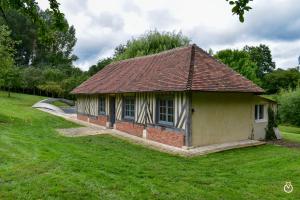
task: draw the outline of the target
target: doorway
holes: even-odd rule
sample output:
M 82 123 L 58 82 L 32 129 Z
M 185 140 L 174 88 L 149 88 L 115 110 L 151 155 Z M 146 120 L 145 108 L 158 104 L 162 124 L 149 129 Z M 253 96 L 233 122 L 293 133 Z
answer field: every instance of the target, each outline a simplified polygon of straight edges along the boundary
M 110 110 L 110 123 L 111 127 L 113 127 L 115 123 L 115 98 L 116 97 L 112 96 L 111 95 L 109 104 Z

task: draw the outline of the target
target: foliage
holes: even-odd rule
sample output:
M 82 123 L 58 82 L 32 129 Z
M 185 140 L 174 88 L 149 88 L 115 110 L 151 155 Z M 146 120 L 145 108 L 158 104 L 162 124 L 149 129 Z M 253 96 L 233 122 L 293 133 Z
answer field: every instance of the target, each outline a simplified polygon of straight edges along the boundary
M 29 17 L 15 10 L 8 10 L 6 12 L 5 11 L 7 19 L 5 21 L 2 16 L 1 18 L 0 16 L 0 24 L 7 25 L 12 31 L 11 37 L 13 40 L 20 41 L 19 43 L 15 45 L 16 53 L 14 58 L 17 66 L 28 65 L 30 61 L 32 58 L 35 46 L 35 42 L 37 39 L 37 31 L 36 27 L 33 23 L 29 18 Z
M 261 79 L 263 78 L 266 73 L 268 73 L 272 72 L 275 68 L 275 62 L 273 62 L 272 58 L 271 51 L 268 46 L 264 45 L 265 44 L 261 44 L 258 46 L 246 46 L 242 49 L 245 51 L 250 55 L 251 60 L 257 64 L 258 68 L 257 73 L 257 77 Z
M 289 90 L 281 91 L 281 92 L 278 98 L 279 104 L 279 116 L 282 123 L 298 126 L 300 126 L 300 90 L 299 86 L 296 90 L 292 91 L 293 90 Z
M 27 88 L 32 88 L 33 90 L 33 94 L 37 93 L 36 92 L 36 89 L 38 85 L 39 85 L 44 81 L 43 78 L 42 74 L 43 74 L 42 70 L 39 68 L 32 67 L 28 67 L 23 69 L 21 74 L 22 84 L 22 88 L 26 89 Z
M 232 8 L 232 12 L 234 15 L 238 15 L 239 17 L 240 22 L 244 22 L 244 17 L 245 11 L 250 11 L 248 10 L 252 9 L 248 4 L 252 1 L 254 0 L 225 0 L 229 2 L 229 4 L 233 6 Z
M 51 11 L 47 10 L 45 12 L 41 12 L 41 17 L 46 25 L 43 30 L 38 31 L 39 38 L 36 42 L 36 49 L 32 63 L 34 66 L 38 66 L 45 65 L 50 66 L 61 67 L 65 65 L 72 65 L 73 61 L 77 60 L 77 56 L 73 55 L 72 52 L 77 40 L 75 36 L 75 28 L 69 25 L 65 18 L 63 22 L 64 24 L 64 29 L 60 30 L 55 27 L 54 15 Z
M 31 21 L 35 24 L 40 26 L 44 24 L 43 23 L 40 19 L 40 17 L 39 13 L 40 9 L 36 0 L 1 0 L 0 5 L 0 13 L 5 20 L 8 20 L 8 15 L 7 17 L 5 11 L 10 9 L 15 10 L 29 17 Z M 59 3 L 55 0 L 48 0 L 50 5 L 50 8 L 53 13 L 55 17 L 55 23 L 56 27 L 62 28 L 64 26 L 62 22 L 64 17 L 63 13 L 60 12 L 59 7 Z
M 277 93 L 281 90 L 289 90 L 287 89 L 295 90 L 298 85 L 299 85 L 300 77 L 300 73 L 298 69 L 296 68 L 291 68 L 286 70 L 282 69 L 279 68 L 279 69 L 265 75 L 264 79 L 263 86 L 267 91 L 269 93 Z
M 86 80 L 87 80 L 89 76 L 86 74 L 80 73 L 80 74 L 69 76 L 71 77 L 66 78 L 62 81 L 61 86 L 64 90 L 64 96 L 68 96 L 68 95 L 70 92 L 71 91 L 76 87 Z
M 17 69 L 16 69 L 14 65 L 14 61 L 13 57 L 15 52 L 14 47 L 14 45 L 17 43 L 10 38 L 11 31 L 9 31 L 7 27 L 3 25 L 1 26 L 0 27 L 0 85 L 4 86 L 8 91 L 8 96 L 10 96 L 11 87 L 12 88 L 18 86 L 19 82 L 19 73 Z
M 14 69 L 14 73 L 8 70 L 11 78 L 19 75 L 20 82 L 12 81 L 15 88 L 22 88 L 23 92 L 42 93 L 52 96 L 68 96 L 70 91 L 87 78 L 86 74 L 79 69 L 74 67 L 73 63 L 77 58 L 73 53 L 73 49 L 76 43 L 75 28 L 69 25 L 61 12 L 58 25 L 57 17 L 60 12 L 56 1 L 49 0 L 52 9 L 44 11 L 40 9 L 35 1 L 29 1 L 23 0 L 13 1 L 5 0 L 0 3 L 1 12 L 0 13 L 0 25 L 7 25 L 12 31 L 11 35 L 12 41 L 21 41 L 14 44 L 16 50 L 11 55 L 10 62 L 19 67 Z M 5 89 L 10 90 L 6 82 Z M 2 57 L 2 63 L 4 63 L 4 57 Z M 17 85 L 17 83 L 22 83 Z
M 186 46 L 188 45 L 190 41 L 187 37 L 183 36 L 181 32 L 177 33 L 173 32 L 163 32 L 161 33 L 155 30 L 147 32 L 143 35 L 137 38 L 134 38 L 128 41 L 127 41 L 126 45 L 120 46 L 119 46 L 115 49 L 114 60 L 122 60 L 139 56 L 141 56 L 158 53 L 167 50 L 172 49 L 177 47 Z
M 6 18 L 0 16 L 0 24 L 6 24 L 13 31 L 12 38 L 15 40 L 21 40 L 20 44 L 15 47 L 17 51 L 15 56 L 16 64 L 19 66 L 27 66 L 32 64 L 35 66 L 41 67 L 44 65 L 50 66 L 71 65 L 73 61 L 78 58 L 72 54 L 73 49 L 76 43 L 75 30 L 73 26 L 70 26 L 65 18 L 60 19 L 60 27 L 57 26 L 56 22 L 55 12 L 49 10 L 41 11 L 36 4 L 38 11 L 37 15 L 40 23 L 34 23 L 28 15 L 15 9 L 8 9 L 2 12 L 5 14 Z
M 45 83 L 38 86 L 39 89 L 45 91 L 47 92 L 45 93 L 49 93 L 53 95 L 52 96 L 53 98 L 55 93 L 56 94 L 60 96 L 64 93 L 64 91 L 59 83 L 51 81 L 49 81 Z
M 91 76 L 95 74 L 109 64 L 113 61 L 112 58 L 108 58 L 110 57 L 99 60 L 97 64 L 96 65 L 92 65 L 89 69 L 88 72 L 87 72 L 89 76 Z
M 225 64 L 226 64 L 233 69 L 255 83 L 260 85 L 261 83 L 260 79 L 257 76 L 258 67 L 256 63 L 252 61 L 250 56 L 246 51 L 242 50 L 237 50 L 225 49 L 227 50 L 222 50 L 217 53 L 213 56 L 223 62 Z
M 268 140 L 275 139 L 276 137 L 275 133 L 273 128 L 274 128 L 278 126 L 277 123 L 276 115 L 274 111 L 271 107 L 268 107 L 268 124 L 266 130 L 266 139 Z

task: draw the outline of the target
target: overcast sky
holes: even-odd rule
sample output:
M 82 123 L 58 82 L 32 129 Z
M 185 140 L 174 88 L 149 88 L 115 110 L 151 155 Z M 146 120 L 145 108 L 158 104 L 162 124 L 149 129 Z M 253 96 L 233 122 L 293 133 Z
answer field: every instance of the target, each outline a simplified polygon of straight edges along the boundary
M 282 68 L 295 67 L 298 63 L 298 57 L 300 54 L 300 5 L 299 0 L 255 0 L 251 3 L 252 9 L 246 16 L 244 23 L 240 23 L 237 16 L 233 16 L 231 12 L 231 8 L 225 0 L 127 0 L 76 0 L 58 0 L 61 4 L 60 9 L 65 15 L 69 23 L 75 26 L 77 41 L 74 52 L 80 59 L 74 64 L 84 70 L 86 70 L 100 59 L 112 55 L 115 47 L 121 43 L 125 44 L 127 40 L 142 34 L 146 31 L 156 29 L 160 31 L 180 31 L 191 39 L 191 43 L 195 43 L 202 48 L 206 50 L 211 48 L 215 51 L 226 48 L 241 48 L 246 45 L 258 45 L 261 43 L 268 45 L 272 50 L 273 58 L 277 66 Z M 48 8 L 48 0 L 39 0 L 39 4 L 42 9 Z

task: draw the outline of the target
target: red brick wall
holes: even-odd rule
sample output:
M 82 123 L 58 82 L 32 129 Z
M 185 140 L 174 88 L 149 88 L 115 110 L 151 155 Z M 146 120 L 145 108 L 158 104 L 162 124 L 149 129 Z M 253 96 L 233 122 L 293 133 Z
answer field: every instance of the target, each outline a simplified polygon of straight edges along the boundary
M 108 121 L 107 118 L 107 116 L 100 115 L 98 116 L 96 117 L 98 118 L 90 118 L 90 121 L 88 122 L 103 126 L 106 126 L 106 122 Z
M 77 119 L 84 121 L 88 121 L 88 116 L 79 114 L 77 114 Z
M 140 137 L 142 137 L 143 133 L 144 126 L 137 124 L 136 124 L 132 122 L 118 121 L 114 124 L 116 125 L 116 129 L 130 134 L 133 135 Z
M 147 139 L 151 140 L 165 144 L 182 148 L 180 147 L 184 146 L 184 134 L 183 132 L 179 132 L 163 129 L 165 128 L 153 127 L 147 127 Z

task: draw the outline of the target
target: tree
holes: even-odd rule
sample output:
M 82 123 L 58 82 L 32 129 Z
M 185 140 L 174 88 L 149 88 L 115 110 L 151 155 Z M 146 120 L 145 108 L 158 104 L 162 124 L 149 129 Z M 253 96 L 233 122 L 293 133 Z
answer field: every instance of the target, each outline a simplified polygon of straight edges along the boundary
M 36 89 L 38 86 L 39 85 L 43 83 L 42 69 L 33 67 L 27 67 L 29 68 L 24 68 L 23 72 L 22 70 L 22 75 L 23 89 L 32 89 L 34 96 L 36 93 Z
M 16 66 L 10 66 L 12 67 L 2 68 L 0 74 L 1 74 L 0 79 L 2 82 L 5 88 L 7 89 L 8 93 L 8 97 L 12 96 L 11 95 L 11 89 L 15 87 L 19 87 L 20 85 L 20 73 L 18 72 L 18 68 L 14 67 Z
M 0 3 L 0 13 L 4 19 L 5 20 L 7 21 L 8 19 L 5 12 L 6 11 L 11 9 L 16 10 L 21 13 L 28 16 L 35 25 L 39 24 L 40 26 L 42 23 L 39 17 L 39 12 L 40 10 L 38 4 L 35 0 L 1 0 Z M 55 0 L 48 0 L 50 5 L 50 8 L 54 14 L 56 27 L 60 28 L 64 28 L 62 22 L 64 18 L 64 14 L 60 12 L 59 7 L 59 3 Z
M 79 85 L 83 82 L 88 79 L 88 75 L 83 73 L 80 75 L 74 75 L 63 80 L 62 85 L 62 87 L 64 90 L 65 95 L 69 95 L 70 92 Z
M 0 26 L 0 85 L 4 86 L 8 91 L 8 95 L 10 98 L 10 92 L 12 88 L 18 85 L 19 81 L 19 75 L 18 71 L 14 66 L 14 61 L 13 57 L 15 52 L 14 45 L 17 43 L 10 38 L 11 31 L 9 31 L 8 27 L 3 25 L 4 26 Z
M 279 68 L 279 69 L 265 75 L 263 82 L 263 86 L 267 91 L 267 92 L 271 94 L 280 92 L 280 90 L 289 90 L 287 89 L 295 90 L 299 84 L 300 78 L 300 73 L 297 68 L 291 68 L 286 70 L 282 69 Z
M 252 61 L 250 55 L 246 52 L 242 50 L 237 50 L 225 49 L 227 50 L 222 50 L 218 52 L 213 56 L 218 59 L 236 71 L 255 83 L 259 85 L 262 84 L 260 80 L 257 76 L 258 67 L 256 63 Z
M 55 25 L 54 14 L 51 10 L 41 11 L 41 17 L 44 21 L 46 25 L 38 33 L 38 38 L 39 38 L 36 42 L 36 50 L 33 56 L 32 64 L 35 66 L 44 66 L 42 65 L 59 67 L 60 66 L 72 65 L 73 61 L 77 60 L 77 56 L 73 55 L 72 52 L 77 40 L 75 34 L 75 28 L 69 25 L 66 19 L 63 20 L 64 29 L 57 29 Z
M 6 24 L 12 31 L 12 38 L 15 40 L 21 40 L 20 44 L 16 46 L 16 52 L 15 59 L 17 66 L 23 66 L 34 65 L 39 67 L 44 65 L 51 66 L 72 65 L 72 62 L 76 60 L 78 57 L 72 54 L 74 47 L 76 43 L 75 28 L 69 25 L 66 19 L 62 15 L 59 27 L 57 24 L 55 12 L 52 10 L 41 11 L 37 4 L 35 5 L 37 12 L 35 15 L 38 19 L 38 23 L 33 20 L 29 15 L 13 7 L 9 7 L 3 11 L 2 18 L 0 14 L 0 24 Z
M 20 41 L 19 43 L 15 45 L 16 52 L 14 57 L 16 66 L 25 66 L 29 64 L 34 51 L 35 45 L 37 38 L 37 29 L 36 27 L 29 18 L 29 17 L 15 10 L 10 9 L 6 11 L 6 15 L 7 19 L 5 21 L 3 17 L 0 17 L 0 25 L 7 25 L 12 32 L 11 37 L 12 39 L 16 41 Z
M 268 46 L 264 45 L 265 44 L 261 44 L 258 46 L 246 46 L 242 49 L 245 51 L 249 54 L 252 61 L 255 62 L 258 67 L 257 76 L 258 78 L 262 79 L 266 73 L 268 73 L 272 72 L 275 68 L 275 62 L 273 62 L 271 52 Z
M 89 76 L 91 76 L 95 74 L 109 64 L 113 61 L 112 58 L 104 58 L 104 59 L 97 61 L 99 62 L 95 65 L 92 65 L 89 69 L 87 73 L 88 73 Z
M 55 95 L 62 96 L 62 95 L 64 92 L 64 91 L 60 84 L 56 82 L 51 81 L 47 82 L 38 86 L 39 89 L 45 91 L 48 96 L 49 94 L 53 97 L 55 97 Z
M 155 30 L 147 32 L 143 35 L 137 38 L 133 38 L 132 40 L 127 41 L 126 45 L 123 45 L 123 47 L 118 46 L 115 51 L 114 59 L 117 60 L 122 60 L 139 56 L 141 56 L 158 53 L 167 50 L 172 49 L 177 47 L 186 46 L 188 45 L 190 41 L 187 37 L 183 36 L 181 32 L 177 33 L 173 32 L 163 32 L 161 33 Z

